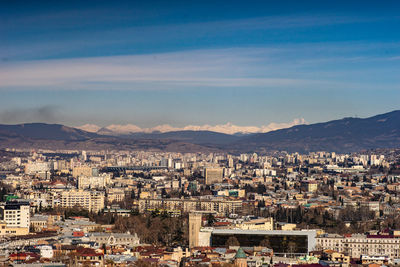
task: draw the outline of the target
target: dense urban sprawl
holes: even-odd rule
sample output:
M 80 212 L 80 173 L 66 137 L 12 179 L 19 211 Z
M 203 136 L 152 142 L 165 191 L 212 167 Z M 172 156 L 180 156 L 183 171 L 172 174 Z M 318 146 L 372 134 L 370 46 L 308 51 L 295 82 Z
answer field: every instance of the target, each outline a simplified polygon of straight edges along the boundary
M 0 265 L 9 266 L 193 266 L 201 265 L 211 266 L 339 266 L 362 265 L 366 266 L 397 265 L 400 261 L 400 151 L 395 149 L 367 151 L 349 154 L 337 154 L 333 152 L 312 152 L 305 154 L 278 152 L 262 155 L 254 153 L 235 155 L 220 153 L 178 153 L 135 151 L 63 151 L 6 149 L 0 151 Z

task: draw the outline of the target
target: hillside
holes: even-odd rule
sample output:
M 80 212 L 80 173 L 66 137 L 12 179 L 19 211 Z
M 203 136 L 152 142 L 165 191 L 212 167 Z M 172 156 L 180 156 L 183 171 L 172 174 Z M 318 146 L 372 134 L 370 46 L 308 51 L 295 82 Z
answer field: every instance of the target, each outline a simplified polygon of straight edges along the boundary
M 240 151 L 250 151 L 255 150 L 259 151 L 266 150 L 281 150 L 302 152 L 323 150 L 327 151 L 346 152 L 351 152 L 366 149 L 383 148 L 400 147 L 400 110 L 391 112 L 367 118 L 347 118 L 321 123 L 295 126 L 287 129 L 283 129 L 265 133 L 251 135 L 243 138 L 234 144 L 234 149 Z
M 291 152 L 327 151 L 344 152 L 354 152 L 367 149 L 384 148 L 400 148 L 400 111 L 391 112 L 367 118 L 347 118 L 321 123 L 294 126 L 290 128 L 257 134 L 239 136 L 207 131 L 180 131 L 161 133 L 138 133 L 119 136 L 101 135 L 58 124 L 35 123 L 14 125 L 0 125 L 0 147 L 31 148 L 67 149 L 90 149 L 149 150 L 187 152 L 206 151 L 227 151 L 232 153 L 253 152 L 265 152 L 275 150 L 285 150 Z

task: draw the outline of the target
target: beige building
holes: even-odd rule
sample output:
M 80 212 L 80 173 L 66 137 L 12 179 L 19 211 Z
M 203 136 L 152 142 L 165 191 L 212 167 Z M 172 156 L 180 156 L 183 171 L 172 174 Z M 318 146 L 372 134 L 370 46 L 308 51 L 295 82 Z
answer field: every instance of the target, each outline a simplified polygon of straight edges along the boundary
M 111 182 L 111 175 L 109 174 L 103 174 L 99 176 L 86 176 L 82 175 L 78 177 L 78 188 L 81 189 L 85 189 L 89 188 L 94 189 L 99 189 L 106 188 Z
M 98 172 L 97 169 L 90 166 L 76 166 L 78 167 L 74 167 L 72 173 L 73 177 L 86 176 L 96 176 Z
M 207 185 L 211 185 L 215 183 L 221 183 L 223 180 L 223 168 L 205 168 L 204 172 L 205 182 Z
M 32 217 L 30 221 L 30 226 L 33 230 L 35 232 L 39 232 L 43 230 L 45 228 L 47 228 L 49 216 L 40 215 L 36 215 Z
M 7 226 L 7 223 L 4 221 L 0 221 L 0 236 L 13 236 L 28 235 L 29 233 L 29 227 L 21 227 Z
M 56 229 L 59 227 L 54 225 L 54 222 L 59 220 L 60 219 L 60 215 L 40 215 L 36 214 L 30 218 L 30 226 L 33 231 L 38 232 L 39 232 L 45 229 Z
M 293 223 L 279 223 L 278 222 L 277 227 L 278 230 L 291 231 L 296 229 L 297 225 Z
M 317 247 L 323 249 L 329 249 L 344 253 L 348 253 L 352 258 L 358 258 L 362 255 L 381 255 L 390 257 L 392 259 L 400 257 L 400 238 L 392 236 L 379 236 L 381 235 L 373 236 L 371 235 L 369 236 L 361 234 L 357 234 L 349 236 L 331 235 L 326 234 L 316 238 L 317 243 Z
M 369 264 L 386 265 L 388 264 L 389 259 L 387 256 L 377 255 L 373 256 L 363 255 L 361 257 L 361 263 L 365 265 Z
M 212 211 L 218 214 L 226 214 L 237 213 L 241 209 L 242 205 L 242 201 L 238 200 L 210 199 L 212 200 L 194 199 L 180 199 L 172 198 L 170 199 L 140 199 L 138 205 L 139 203 L 139 210 L 140 212 L 156 210 L 157 209 L 161 209 L 173 212 L 174 211 L 190 212 L 193 211 Z
M 0 220 L 3 220 L 7 225 L 7 227 L 17 227 L 28 228 L 29 230 L 30 222 L 30 204 L 29 202 L 11 201 L 12 202 L 2 203 L 0 206 Z
M 218 196 L 235 197 L 244 198 L 246 194 L 246 191 L 243 189 L 232 189 L 230 190 L 224 190 L 218 191 Z
M 109 188 L 107 192 L 107 200 L 109 203 L 116 202 L 120 202 L 124 200 L 125 198 L 125 193 L 124 188 Z
M 318 182 L 314 180 L 306 180 L 301 182 L 301 188 L 303 191 L 310 192 L 316 192 L 318 188 Z
M 342 266 L 348 266 L 350 263 L 350 256 L 346 255 L 346 254 L 331 250 L 326 250 L 322 253 L 328 258 L 329 261 L 340 262 Z
M 127 233 L 93 233 L 89 235 L 89 236 L 90 241 L 94 241 L 100 245 L 106 244 L 104 245 L 127 245 L 131 246 L 138 245 L 140 244 L 140 240 L 136 233 L 132 235 L 133 234 Z
M 98 212 L 104 208 L 104 200 L 105 200 L 103 192 L 94 191 L 78 190 L 72 190 L 68 191 L 62 191 L 60 198 L 60 206 L 64 208 L 71 208 L 77 206 L 79 206 L 91 212 Z
M 246 221 L 240 224 L 236 224 L 236 228 L 238 228 L 244 230 L 274 230 L 274 224 L 273 219 L 271 216 L 270 218 L 254 219 L 255 220 Z
M 201 226 L 202 220 L 202 213 L 197 212 L 191 212 L 189 215 L 189 248 L 193 248 L 194 247 L 199 246 L 199 234 L 202 224 Z
M 28 174 L 33 175 L 31 174 L 50 172 L 53 168 L 52 163 L 50 162 L 30 162 L 25 165 L 25 173 Z

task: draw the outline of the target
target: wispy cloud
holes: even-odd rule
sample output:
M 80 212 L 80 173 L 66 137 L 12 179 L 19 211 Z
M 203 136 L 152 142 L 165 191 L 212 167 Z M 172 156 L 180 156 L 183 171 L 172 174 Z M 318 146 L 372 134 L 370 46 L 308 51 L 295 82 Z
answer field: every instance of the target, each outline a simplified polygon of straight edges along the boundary
M 258 77 L 249 77 L 246 73 L 251 66 L 248 62 L 255 59 L 251 51 L 240 50 L 236 51 L 228 50 L 209 50 L 187 52 L 145 55 L 71 59 L 22 62 L 0 67 L 0 87 L 34 87 L 50 87 L 54 89 L 62 89 L 69 88 L 73 89 L 92 88 L 99 89 L 102 85 L 108 87 L 110 82 L 117 90 L 130 85 L 132 89 L 157 88 L 161 87 L 170 88 L 176 86 L 213 86 L 217 87 L 224 86 L 261 86 L 265 85 L 280 86 L 315 82 L 292 78 Z
M 241 48 L 198 50 L 181 52 L 123 56 L 50 60 L 19 62 L 13 62 L 0 64 L 0 90 L 10 89 L 87 90 L 149 90 L 186 89 L 206 87 L 255 88 L 323 88 L 328 89 L 342 86 L 359 88 L 365 85 L 363 80 L 352 79 L 348 81 L 341 80 L 339 75 L 350 73 L 351 69 L 341 72 L 341 68 L 346 68 L 351 64 L 377 60 L 369 55 L 351 56 L 332 54 L 328 56 L 320 51 L 313 58 L 312 53 L 312 47 L 284 48 L 273 48 Z M 299 49 L 303 50 L 303 56 L 295 56 Z M 356 70 L 361 70 L 359 65 Z
M 272 16 L 232 19 L 223 19 L 198 22 L 174 23 L 155 23 L 148 25 L 141 25 L 136 17 L 136 12 L 121 10 L 113 16 L 109 15 L 110 10 L 94 10 L 62 12 L 58 14 L 49 14 L 16 18 L 12 17 L 4 22 L 0 28 L 0 32 L 6 36 L 14 36 L 13 32 L 18 32 L 19 27 L 25 31 L 30 28 L 29 33 L 36 33 L 31 36 L 27 35 L 23 43 L 19 37 L 14 40 L 0 44 L 0 58 L 6 59 L 37 58 L 60 57 L 66 54 L 82 53 L 89 55 L 98 55 L 95 51 L 102 51 L 102 55 L 112 52 L 118 54 L 122 45 L 125 52 L 150 51 L 145 47 L 157 48 L 161 43 L 164 49 L 171 43 L 174 50 L 178 50 L 182 42 L 197 42 L 196 48 L 209 46 L 207 40 L 211 39 L 218 43 L 218 39 L 223 43 L 242 34 L 260 33 L 256 35 L 266 35 L 271 34 L 276 37 L 276 31 L 321 27 L 332 25 L 344 25 L 354 23 L 362 23 L 395 19 L 382 16 L 341 16 L 333 14 L 327 14 L 319 16 L 307 16 L 303 15 L 289 16 Z M 35 34 L 44 27 L 48 30 L 52 30 L 50 35 L 42 34 L 40 39 Z M 248 43 L 257 44 L 257 37 L 245 41 Z M 97 24 L 104 25 L 104 30 L 92 26 Z M 152 17 L 156 14 L 145 14 L 145 18 Z M 88 18 L 101 17 L 101 20 Z M 125 23 L 114 23 L 122 20 Z M 68 30 L 67 34 L 63 30 Z M 225 47 L 230 45 L 225 43 Z

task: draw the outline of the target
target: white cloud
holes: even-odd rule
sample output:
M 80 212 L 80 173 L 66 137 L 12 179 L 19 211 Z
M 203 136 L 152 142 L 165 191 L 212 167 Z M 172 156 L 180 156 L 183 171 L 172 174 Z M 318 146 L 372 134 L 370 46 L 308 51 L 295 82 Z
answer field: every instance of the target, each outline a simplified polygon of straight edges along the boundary
M 362 68 L 358 66 L 348 69 L 353 64 L 361 64 L 365 66 L 375 66 L 370 63 L 389 58 L 383 58 L 376 54 L 377 47 L 347 43 L 342 45 L 334 44 L 325 45 L 315 44 L 290 45 L 279 47 L 260 47 L 209 49 L 151 54 L 85 58 L 30 61 L 0 62 L 0 90 L 47 90 L 181 90 L 209 88 L 240 88 L 247 89 L 260 88 L 268 90 L 290 89 L 323 90 L 329 90 L 341 88 L 352 89 L 376 89 L 376 83 L 366 82 L 365 77 L 380 72 L 385 75 L 390 72 L 384 66 L 377 68 Z M 391 84 L 378 85 L 390 88 Z M 394 61 L 398 58 L 394 56 L 390 58 Z M 345 67 L 345 71 L 340 70 Z
M 297 125 L 306 124 L 305 118 L 297 118 L 292 121 L 285 123 L 270 123 L 264 126 L 240 126 L 229 123 L 217 125 L 190 125 L 182 127 L 174 127 L 167 124 L 149 128 L 142 128 L 136 125 L 130 124 L 121 125 L 113 124 L 103 128 L 109 130 L 115 134 L 121 134 L 138 133 L 142 132 L 147 133 L 156 132 L 154 131 L 165 133 L 163 132 L 180 131 L 188 130 L 197 131 L 211 131 L 229 134 L 242 133 L 263 133 L 271 131 L 280 129 L 287 128 Z M 97 132 L 101 127 L 91 124 L 87 124 L 75 128 L 77 128 L 91 132 Z
M 218 49 L 143 55 L 119 56 L 88 58 L 48 60 L 7 63 L 0 66 L 0 89 L 25 89 L 78 90 L 102 90 L 148 90 L 171 89 L 187 89 L 203 87 L 236 87 L 247 88 L 251 87 L 286 88 L 325 88 L 339 83 L 333 80 L 316 79 L 301 76 L 298 70 L 291 74 L 284 60 L 279 60 L 275 54 L 283 51 L 275 48 L 233 48 L 231 49 Z M 280 72 L 279 69 L 285 69 L 285 72 Z

